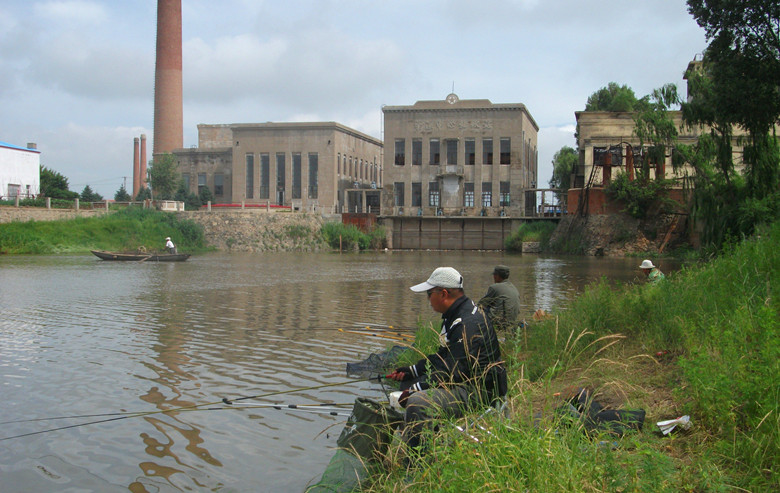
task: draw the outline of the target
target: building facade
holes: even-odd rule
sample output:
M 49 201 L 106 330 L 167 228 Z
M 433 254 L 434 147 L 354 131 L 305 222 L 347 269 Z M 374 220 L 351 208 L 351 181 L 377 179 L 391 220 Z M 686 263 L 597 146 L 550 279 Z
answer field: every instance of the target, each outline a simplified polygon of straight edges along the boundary
M 198 148 L 174 150 L 186 188 L 196 194 L 201 187 L 208 187 L 215 199 L 214 204 L 267 204 L 327 212 L 346 212 L 349 208 L 349 191 L 374 190 L 382 185 L 382 141 L 335 122 L 314 122 L 310 123 L 278 123 L 211 125 L 198 125 Z
M 383 106 L 385 156 L 382 212 L 387 215 L 498 216 L 521 216 L 527 208 L 534 209 L 534 194 L 526 192 L 536 187 L 538 158 L 537 143 L 538 126 L 524 104 L 494 104 L 487 100 L 460 100 L 455 93 L 440 101 L 419 101 L 410 106 Z
M 14 200 L 18 198 L 33 198 L 40 194 L 40 154 L 35 143 L 29 143 L 26 148 L 7 143 L 0 142 L 0 200 Z

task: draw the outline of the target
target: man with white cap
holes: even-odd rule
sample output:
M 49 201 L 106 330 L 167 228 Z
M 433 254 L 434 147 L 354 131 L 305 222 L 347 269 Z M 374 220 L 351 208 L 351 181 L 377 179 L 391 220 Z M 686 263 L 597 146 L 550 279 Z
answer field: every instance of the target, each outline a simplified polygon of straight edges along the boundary
M 650 283 L 655 283 L 661 280 L 665 279 L 664 274 L 653 264 L 651 260 L 646 259 L 641 262 L 640 268 L 644 273 Z
M 414 292 L 427 293 L 431 307 L 443 315 L 438 352 L 426 356 L 412 366 L 397 368 L 388 378 L 401 382 L 402 394 L 398 401 L 406 408 L 404 439 L 410 447 L 419 447 L 422 428 L 436 409 L 458 418 L 470 404 L 491 404 L 505 395 L 507 390 L 506 372 L 502 361 L 497 337 L 491 323 L 482 309 L 477 306 L 464 293 L 462 275 L 452 267 L 438 267 L 427 280 L 410 288 Z
M 166 237 L 166 246 L 165 246 L 167 250 L 170 254 L 175 254 L 176 252 L 176 248 L 170 237 Z

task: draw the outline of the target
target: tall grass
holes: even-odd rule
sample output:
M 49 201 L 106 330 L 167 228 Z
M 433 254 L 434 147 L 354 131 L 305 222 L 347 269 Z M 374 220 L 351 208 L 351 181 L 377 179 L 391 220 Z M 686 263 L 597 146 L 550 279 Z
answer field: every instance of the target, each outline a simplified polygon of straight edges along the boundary
M 375 478 L 370 491 L 780 491 L 780 304 L 777 299 L 780 278 L 780 223 L 766 228 L 715 260 L 682 270 L 658 284 L 610 286 L 604 281 L 593 284 L 565 310 L 530 326 L 527 333 L 510 337 L 501 348 L 511 375 L 509 400 L 512 416 L 504 419 L 495 414 L 440 421 L 439 432 L 431 436 L 429 454 L 408 472 L 401 464 L 402 446 L 398 445 L 389 455 L 387 472 Z M 569 387 L 592 386 L 597 397 L 618 408 L 644 408 L 648 413 L 643 431 L 619 439 L 605 434 L 593 434 L 555 412 Z M 694 422 L 692 430 L 661 437 L 653 422 L 688 413 Z
M 375 227 L 369 232 L 364 232 L 353 225 L 346 225 L 340 222 L 330 222 L 323 225 L 321 229 L 321 233 L 326 242 L 331 248 L 344 251 L 373 249 L 384 248 L 386 245 L 386 233 L 384 228 L 380 226 Z
M 532 222 L 524 223 L 505 240 L 505 248 L 509 251 L 522 252 L 522 242 L 540 242 L 541 250 L 546 250 L 548 246 L 550 237 L 556 228 L 556 223 L 549 221 L 536 221 Z
M 89 218 L 77 218 L 59 221 L 31 221 L 0 224 L 0 253 L 17 254 L 47 254 L 87 252 L 94 249 L 119 251 L 136 249 L 143 245 L 148 251 L 163 251 L 166 237 L 170 235 L 180 252 L 205 249 L 204 237 L 202 228 L 191 220 L 181 220 L 174 214 L 139 208 L 128 208 L 116 212 Z

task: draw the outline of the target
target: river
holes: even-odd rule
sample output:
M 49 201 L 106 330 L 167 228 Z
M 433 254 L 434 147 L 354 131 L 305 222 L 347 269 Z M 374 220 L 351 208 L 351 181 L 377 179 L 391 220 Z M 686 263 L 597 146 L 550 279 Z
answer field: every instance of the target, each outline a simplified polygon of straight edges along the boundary
M 509 264 L 512 280 L 520 292 L 526 318 L 536 309 L 560 310 L 583 286 L 604 276 L 612 281 L 640 282 L 639 259 L 510 255 L 499 252 L 377 252 L 342 255 L 331 253 L 204 254 L 183 263 L 107 262 L 90 255 L 0 256 L 0 492 L 145 492 L 208 491 L 252 492 L 301 491 L 317 479 L 329 461 L 346 416 L 271 408 L 202 410 L 222 406 L 220 400 L 312 387 L 319 387 L 241 402 L 299 404 L 352 403 L 357 395 L 382 400 L 381 386 L 364 381 L 321 387 L 348 380 L 344 366 L 385 348 L 394 341 L 337 330 L 405 330 L 440 317 L 429 308 L 426 296 L 413 293 L 407 288 L 426 279 L 435 266 L 450 265 L 464 274 L 466 293 L 476 300 L 488 289 L 494 264 Z M 201 405 L 201 410 L 162 414 L 159 410 Z M 151 413 L 128 418 L 129 411 Z

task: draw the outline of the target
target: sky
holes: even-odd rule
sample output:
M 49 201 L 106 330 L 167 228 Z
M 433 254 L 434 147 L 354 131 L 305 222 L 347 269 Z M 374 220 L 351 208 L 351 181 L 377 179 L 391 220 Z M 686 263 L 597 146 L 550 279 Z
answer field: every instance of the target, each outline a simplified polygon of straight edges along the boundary
M 670 82 L 685 96 L 683 75 L 688 63 L 707 46 L 705 34 L 688 12 L 685 0 L 382 0 L 182 0 L 184 148 L 197 146 L 197 125 L 264 122 L 335 121 L 382 140 L 382 105 L 411 105 L 420 100 L 443 100 L 453 89 L 460 99 L 488 99 L 494 103 L 523 103 L 538 125 L 539 185 L 545 187 L 552 174 L 552 156 L 563 146 L 574 147 L 575 112 L 584 109 L 588 96 L 612 82 L 631 87 L 639 98 Z M 156 0 L 3 0 L 0 4 L 0 141 L 22 146 L 34 141 L 41 152 L 41 164 L 67 177 L 71 190 L 81 192 L 86 185 L 110 199 L 123 184 L 132 191 L 133 139 L 146 133 L 148 159 L 152 151 L 156 22 Z

